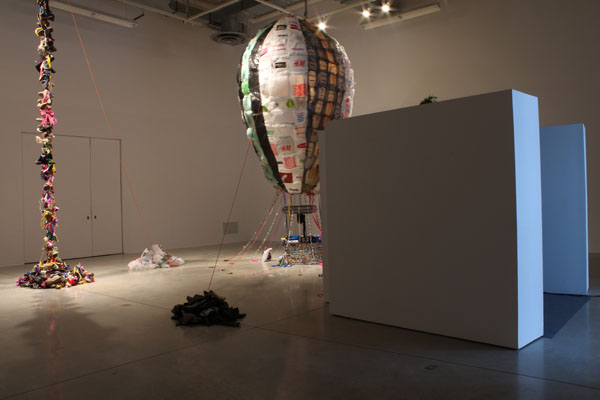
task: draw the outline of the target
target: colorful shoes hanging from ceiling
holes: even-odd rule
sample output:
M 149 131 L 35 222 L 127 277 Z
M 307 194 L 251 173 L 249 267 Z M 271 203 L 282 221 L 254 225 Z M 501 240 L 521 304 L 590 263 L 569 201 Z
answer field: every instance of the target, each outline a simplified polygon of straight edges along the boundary
M 38 93 L 39 97 L 37 105 L 41 116 L 35 119 L 40 123 L 36 131 L 41 135 L 36 136 L 36 142 L 42 145 L 42 152 L 35 163 L 41 166 L 41 178 L 43 182 L 42 195 L 40 200 L 41 224 L 44 234 L 42 254 L 42 258 L 38 264 L 17 281 L 18 286 L 33 288 L 57 288 L 66 287 L 78 284 L 94 282 L 94 274 L 86 271 L 84 267 L 79 264 L 72 267 L 61 260 L 57 245 L 56 229 L 59 220 L 55 214 L 59 209 L 56 205 L 54 189 L 54 179 L 56 168 L 52 152 L 54 135 L 53 130 L 57 122 L 52 106 L 53 92 L 53 75 L 56 71 L 51 67 L 55 57 L 52 53 L 57 51 L 54 45 L 50 23 L 55 18 L 49 7 L 49 0 L 38 0 L 37 27 L 34 32 L 40 39 L 38 50 L 41 60 L 35 63 L 35 67 L 38 72 L 38 79 L 41 83 L 43 90 Z

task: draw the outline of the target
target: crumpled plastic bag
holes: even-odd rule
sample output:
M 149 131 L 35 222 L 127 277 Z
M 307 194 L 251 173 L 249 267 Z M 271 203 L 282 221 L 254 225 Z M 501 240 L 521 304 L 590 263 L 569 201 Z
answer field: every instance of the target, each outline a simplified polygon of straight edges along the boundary
M 168 268 L 182 265 L 186 262 L 182 258 L 172 255 L 164 251 L 164 249 L 159 244 L 153 244 L 150 249 L 146 249 L 142 252 L 141 256 L 130 262 L 128 266 L 130 270 L 143 270 L 159 268 Z
M 185 263 L 183 259 L 179 257 L 173 256 L 171 256 L 166 262 L 170 267 L 174 267 L 182 265 Z
M 263 262 L 270 261 L 272 258 L 271 252 L 272 248 L 266 248 L 264 252 L 263 253 L 262 260 Z
M 166 253 L 162 248 L 161 246 L 157 244 L 153 244 L 151 247 L 153 255 L 152 258 L 152 262 L 156 264 L 161 264 L 163 261 L 164 257 Z

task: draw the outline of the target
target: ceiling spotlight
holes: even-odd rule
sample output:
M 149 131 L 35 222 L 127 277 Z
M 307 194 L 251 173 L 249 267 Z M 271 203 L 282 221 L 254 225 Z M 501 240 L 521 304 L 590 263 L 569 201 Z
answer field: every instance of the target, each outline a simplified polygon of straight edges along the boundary
M 387 14 L 388 13 L 390 12 L 390 8 L 391 9 L 389 4 L 388 3 L 384 3 L 381 8 L 382 12 Z
M 326 25 L 324 21 L 322 21 L 318 23 L 318 28 L 319 30 L 324 31 L 326 29 Z
M 371 10 L 365 9 L 362 12 L 362 16 L 365 18 L 369 18 L 371 14 L 370 11 Z

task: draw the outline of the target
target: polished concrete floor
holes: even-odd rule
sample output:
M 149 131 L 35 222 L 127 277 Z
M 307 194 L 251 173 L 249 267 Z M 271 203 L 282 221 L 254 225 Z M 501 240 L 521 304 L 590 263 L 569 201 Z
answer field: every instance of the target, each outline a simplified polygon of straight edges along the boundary
M 600 297 L 592 298 L 553 339 L 542 338 L 519 351 L 331 316 L 323 299 L 323 287 L 320 266 L 296 266 L 289 268 L 272 268 L 270 263 L 253 262 L 249 259 L 230 265 L 221 262 L 215 274 L 213 289 L 248 315 L 240 328 L 221 327 L 177 327 L 170 319 L 171 306 L 185 301 L 185 296 L 199 293 L 207 287 L 216 254 L 216 247 L 172 251 L 187 260 L 187 265 L 178 268 L 129 273 L 127 264 L 134 256 L 110 256 L 82 260 L 83 264 L 97 275 L 97 283 L 63 290 L 33 290 L 14 287 L 15 279 L 26 270 L 24 266 L 0 268 L 0 399 L 23 399 L 445 399 L 600 399 Z M 599 287 L 599 269 L 593 269 L 592 286 Z M 226 246 L 225 255 L 234 254 L 239 246 Z M 600 259 L 593 259 L 592 265 L 600 265 Z

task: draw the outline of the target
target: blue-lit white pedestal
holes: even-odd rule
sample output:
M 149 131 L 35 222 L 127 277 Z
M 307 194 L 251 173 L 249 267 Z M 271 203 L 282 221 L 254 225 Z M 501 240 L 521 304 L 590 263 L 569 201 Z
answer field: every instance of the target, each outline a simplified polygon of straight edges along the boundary
M 551 293 L 583 295 L 588 293 L 588 235 L 585 129 L 583 124 L 543 127 L 540 131 L 542 170 L 544 263 L 544 291 Z
M 500 92 L 389 111 L 330 122 L 320 139 L 324 238 L 324 273 L 326 294 L 332 314 L 519 349 L 543 335 L 542 224 L 538 98 L 515 91 Z

